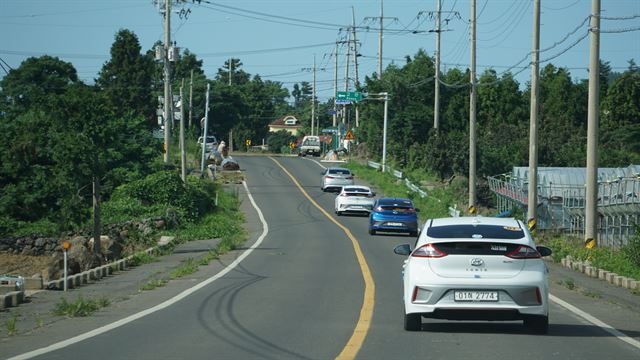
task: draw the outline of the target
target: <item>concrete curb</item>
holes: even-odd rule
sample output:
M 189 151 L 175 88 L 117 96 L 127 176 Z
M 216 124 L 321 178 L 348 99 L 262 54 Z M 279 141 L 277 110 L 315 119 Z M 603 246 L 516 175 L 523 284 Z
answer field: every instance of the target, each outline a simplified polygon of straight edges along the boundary
M 174 241 L 174 237 L 163 237 L 158 241 L 158 245 L 141 251 L 135 254 L 119 260 L 76 274 L 67 276 L 67 289 L 73 289 L 91 283 L 98 281 L 103 278 L 114 274 L 119 271 L 122 271 L 130 267 L 134 257 L 138 254 L 143 253 L 150 254 L 157 253 L 160 249 Z M 25 283 L 25 288 L 31 290 L 64 290 L 64 278 L 56 279 L 43 283 L 41 278 L 34 278 Z M 25 301 L 25 293 L 23 290 L 10 292 L 0 295 L 0 309 L 11 307 L 16 307 L 21 303 Z
M 590 277 L 603 280 L 615 286 L 621 287 L 630 290 L 640 290 L 640 281 L 619 275 L 615 273 L 594 267 L 587 261 L 580 261 L 575 259 L 569 255 L 561 260 L 561 265 L 572 270 L 584 273 L 585 274 Z

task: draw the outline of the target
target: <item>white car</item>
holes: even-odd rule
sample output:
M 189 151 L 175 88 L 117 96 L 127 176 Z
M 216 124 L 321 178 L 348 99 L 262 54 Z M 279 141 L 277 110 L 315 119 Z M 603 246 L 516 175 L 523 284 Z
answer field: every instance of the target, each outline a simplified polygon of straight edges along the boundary
M 218 143 L 217 139 L 215 135 L 208 135 L 206 138 L 206 143 L 205 152 L 208 153 L 213 152 L 211 151 L 217 150 L 218 144 Z M 202 146 L 204 137 L 200 136 L 197 141 L 197 143 L 201 148 Z
M 522 221 L 511 218 L 469 217 L 428 219 L 413 250 L 409 244 L 399 245 L 393 250 L 396 254 L 409 256 L 405 262 L 403 274 L 404 328 L 409 331 L 422 330 L 422 317 L 455 320 L 523 320 L 525 326 L 534 333 L 543 334 L 548 331 L 549 311 L 548 296 L 548 271 L 541 257 L 551 255 L 551 249 L 541 246 L 536 246 L 527 228 Z
M 343 186 L 354 185 L 354 176 L 350 169 L 346 168 L 336 167 L 329 167 L 322 172 L 321 190 L 325 192 L 330 191 L 340 191 Z
M 335 200 L 335 213 L 339 216 L 345 213 L 350 213 L 369 214 L 373 208 L 375 201 L 375 194 L 368 186 L 354 185 L 349 186 L 344 186 Z

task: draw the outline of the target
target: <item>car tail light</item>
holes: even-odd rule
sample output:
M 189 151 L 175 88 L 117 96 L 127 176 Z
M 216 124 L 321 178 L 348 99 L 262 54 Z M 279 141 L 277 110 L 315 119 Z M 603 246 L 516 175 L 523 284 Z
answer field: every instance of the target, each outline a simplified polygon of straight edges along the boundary
M 347 193 L 341 193 L 340 196 L 345 197 L 349 196 L 349 194 Z
M 408 213 L 414 213 L 416 212 L 414 208 L 407 208 L 405 212 Z
M 368 198 L 372 198 L 375 196 L 372 194 L 367 194 L 366 197 Z
M 542 304 L 542 297 L 540 289 L 537 286 L 536 289 L 536 299 L 538 304 Z
M 447 254 L 436 247 L 432 244 L 427 244 L 420 247 L 415 250 L 414 251 L 411 256 L 413 257 L 436 258 L 438 258 L 446 256 Z
M 353 179 L 353 176 L 349 175 L 344 177 L 346 178 L 344 179 L 349 179 L 349 180 Z
M 374 210 L 377 212 L 381 212 L 385 210 L 380 206 L 376 206 Z
M 511 252 L 504 255 L 506 256 L 513 259 L 530 259 L 541 258 L 541 257 L 537 250 L 525 245 L 520 245 L 518 248 Z
M 334 177 L 329 175 L 325 175 L 324 178 L 327 179 L 333 179 Z

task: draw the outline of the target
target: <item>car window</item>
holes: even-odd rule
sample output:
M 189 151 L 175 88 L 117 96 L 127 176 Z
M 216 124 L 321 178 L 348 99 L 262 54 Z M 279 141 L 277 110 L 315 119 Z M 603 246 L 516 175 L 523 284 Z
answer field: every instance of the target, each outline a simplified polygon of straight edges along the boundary
M 330 174 L 339 175 L 349 175 L 350 173 L 350 171 L 346 169 L 330 169 L 329 172 Z
M 412 213 L 416 211 L 411 207 L 406 207 L 391 205 L 383 205 L 381 207 L 383 211 L 395 211 L 399 213 Z
M 482 225 L 460 224 L 457 225 L 434 226 L 427 228 L 427 235 L 432 238 L 458 238 L 479 239 L 483 238 L 498 239 L 506 239 L 511 240 L 525 238 L 524 230 L 517 226 Z

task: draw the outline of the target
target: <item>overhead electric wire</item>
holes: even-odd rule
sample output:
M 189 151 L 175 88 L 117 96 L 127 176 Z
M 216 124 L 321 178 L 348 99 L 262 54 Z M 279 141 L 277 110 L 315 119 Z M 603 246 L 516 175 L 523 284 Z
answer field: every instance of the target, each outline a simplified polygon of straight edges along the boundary
M 555 11 L 560 10 L 564 10 L 574 6 L 580 2 L 582 0 L 576 0 L 575 2 L 567 6 L 559 8 L 554 8 L 542 5 L 542 8 Z
M 545 52 L 557 46 L 567 40 L 570 36 L 574 34 L 581 28 L 589 21 L 591 17 L 587 16 L 574 30 L 565 35 L 565 37 L 559 41 L 556 42 L 550 46 L 546 48 L 539 50 L 540 53 Z
M 611 30 L 603 29 L 600 30 L 600 33 L 623 33 L 636 31 L 640 31 L 640 27 L 634 27 L 630 28 L 616 29 Z

